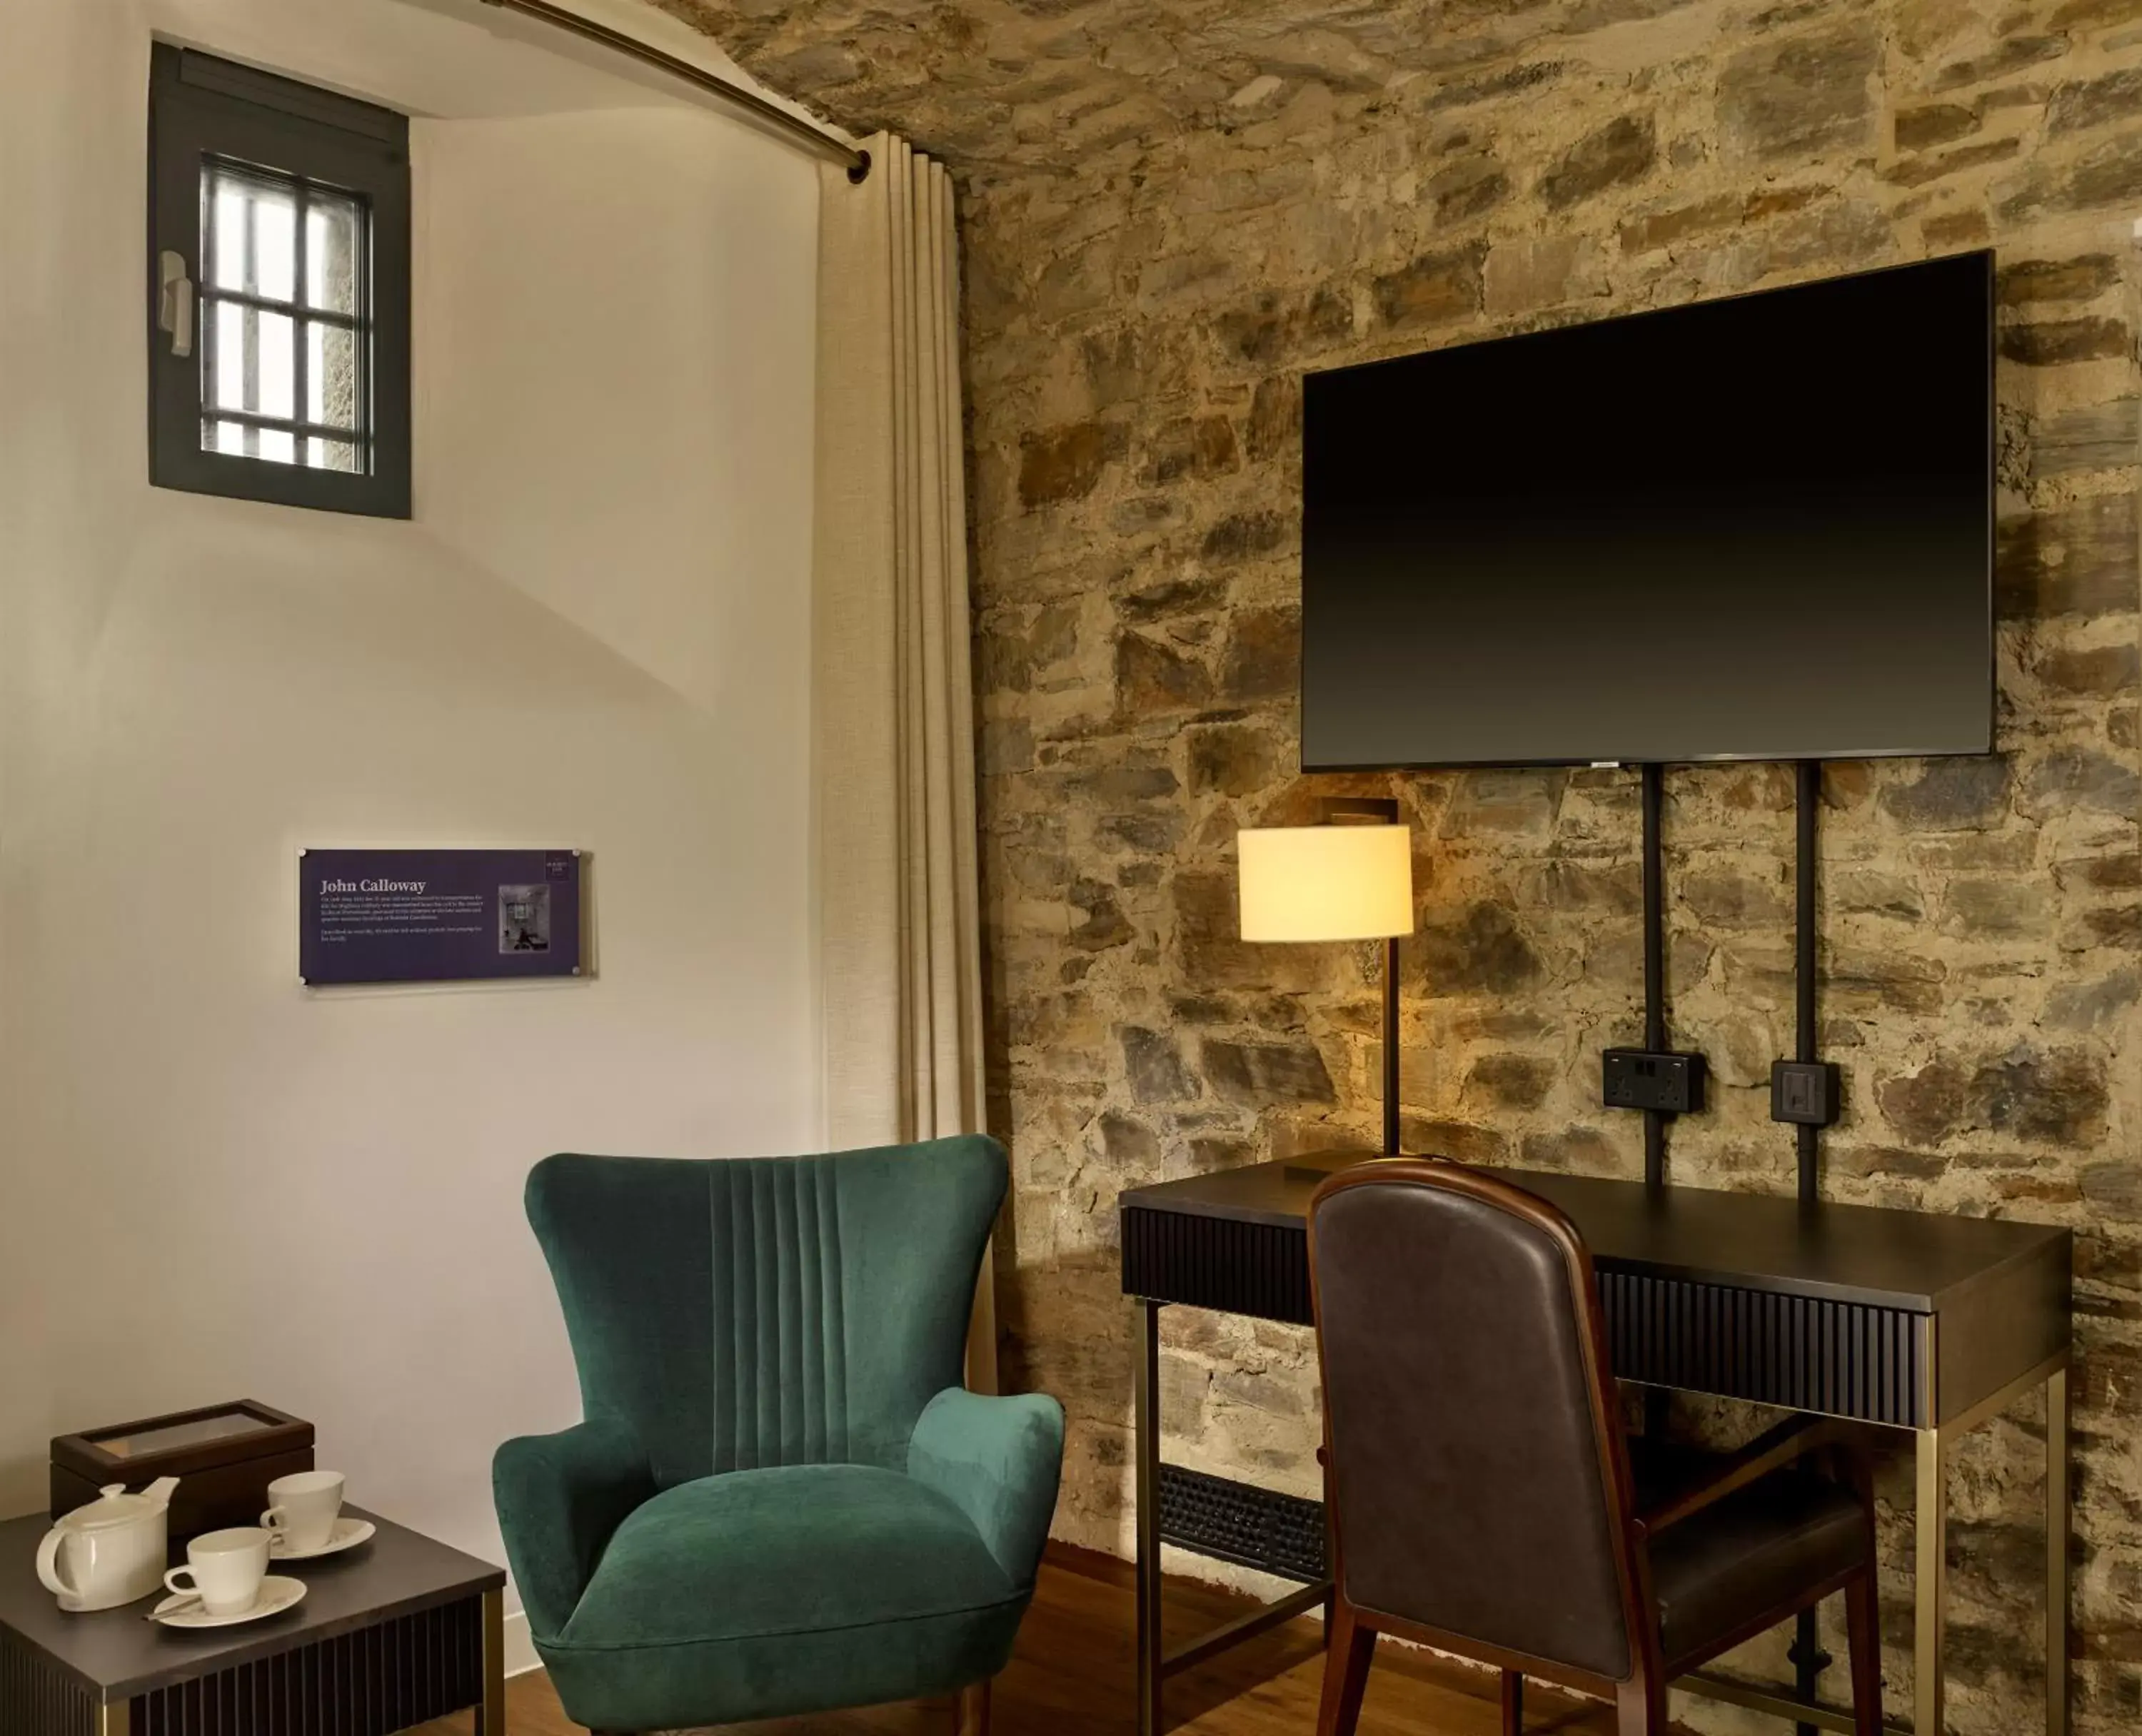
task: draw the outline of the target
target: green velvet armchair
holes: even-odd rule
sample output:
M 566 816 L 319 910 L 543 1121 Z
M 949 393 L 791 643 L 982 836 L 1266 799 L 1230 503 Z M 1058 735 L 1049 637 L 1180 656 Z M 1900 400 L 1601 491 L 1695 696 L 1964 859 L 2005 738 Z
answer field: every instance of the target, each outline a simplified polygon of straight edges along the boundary
M 508 1441 L 495 1457 L 494 1491 L 506 1550 L 538 1651 L 570 1717 L 599 1731 L 644 1732 L 957 1694 L 962 1730 L 986 1729 L 989 1680 L 1005 1664 L 1031 1591 L 1057 1492 L 1064 1421 L 1053 1398 L 979 1397 L 961 1388 L 963 1345 L 980 1257 L 1007 1183 L 1004 1153 L 992 1140 L 971 1137 L 822 1157 L 708 1161 L 556 1155 L 536 1166 L 526 1185 L 526 1211 L 552 1270 L 578 1369 L 586 1420 L 560 1434 Z

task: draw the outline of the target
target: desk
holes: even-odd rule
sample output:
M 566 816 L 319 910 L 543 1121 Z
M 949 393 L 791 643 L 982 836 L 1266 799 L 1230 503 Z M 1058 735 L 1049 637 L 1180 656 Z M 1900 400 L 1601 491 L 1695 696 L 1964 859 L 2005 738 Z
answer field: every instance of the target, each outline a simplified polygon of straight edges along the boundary
M 2071 1348 L 2070 1231 L 2047 1226 L 1675 1186 L 1652 1193 L 1640 1181 L 1498 1170 L 1565 1211 L 1592 1249 L 1616 1377 L 1631 1382 L 1834 1415 L 1913 1434 L 1917 1472 L 1914 1731 L 1942 1731 L 1947 1443 L 2039 1384 L 2047 1389 L 2047 1736 L 2066 1736 L 2068 1709 L 2068 1368 Z M 1326 1597 L 1320 1553 L 1298 1546 L 1318 1506 L 1168 1467 L 1159 1461 L 1158 1314 L 1170 1303 L 1305 1324 L 1311 1323 L 1305 1219 L 1313 1190 L 1330 1172 L 1375 1155 L 1345 1152 L 1227 1171 L 1127 1191 L 1120 1197 L 1123 1290 L 1143 1316 L 1135 1416 L 1140 1736 L 1159 1736 L 1164 1679 Z M 1170 1655 L 1161 1650 L 1159 1556 L 1162 1541 L 1308 1581 L 1303 1591 Z M 1843 1714 L 1700 1672 L 1688 1688 L 1847 1734 Z

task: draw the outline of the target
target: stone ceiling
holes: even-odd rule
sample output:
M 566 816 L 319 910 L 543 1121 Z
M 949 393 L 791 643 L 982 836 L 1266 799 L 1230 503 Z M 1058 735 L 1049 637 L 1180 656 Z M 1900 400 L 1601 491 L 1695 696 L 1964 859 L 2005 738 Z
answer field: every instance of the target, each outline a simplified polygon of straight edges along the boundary
M 1188 131 L 1253 121 L 1295 86 L 1315 83 L 1354 105 L 1407 102 L 1414 88 L 1495 78 L 1495 69 L 1549 37 L 1575 37 L 1705 3 L 1705 0 L 945 0 L 910 7 L 846 0 L 654 0 L 713 37 L 755 76 L 857 134 L 891 127 L 970 175 L 1075 167 L 1100 154 L 1131 153 Z

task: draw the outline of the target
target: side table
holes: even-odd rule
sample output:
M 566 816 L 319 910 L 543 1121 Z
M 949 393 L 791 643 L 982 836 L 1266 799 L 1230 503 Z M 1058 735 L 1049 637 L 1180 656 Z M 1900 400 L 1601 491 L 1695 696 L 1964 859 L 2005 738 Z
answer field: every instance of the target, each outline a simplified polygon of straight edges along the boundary
M 476 1708 L 477 1736 L 504 1736 L 503 1571 L 354 1507 L 344 1511 L 375 1521 L 377 1535 L 347 1553 L 270 1567 L 307 1583 L 307 1597 L 294 1610 L 259 1621 L 206 1631 L 177 1631 L 144 1620 L 153 1600 L 95 1614 L 63 1614 L 35 1576 L 33 1555 L 50 1522 L 42 1514 L 0 1523 L 0 1729 L 10 1736 L 385 1736 L 462 1709 Z

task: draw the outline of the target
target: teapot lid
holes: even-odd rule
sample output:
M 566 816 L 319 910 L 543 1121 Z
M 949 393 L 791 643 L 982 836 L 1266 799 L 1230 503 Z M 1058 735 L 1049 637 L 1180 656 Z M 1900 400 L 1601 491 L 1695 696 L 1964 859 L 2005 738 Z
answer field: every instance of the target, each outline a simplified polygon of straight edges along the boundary
M 66 1514 L 60 1523 L 78 1530 L 95 1530 L 134 1522 L 151 1513 L 163 1510 L 165 1504 L 145 1493 L 129 1494 L 122 1483 L 102 1486 L 97 1499 Z

